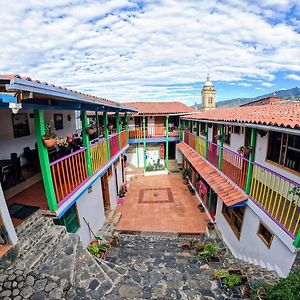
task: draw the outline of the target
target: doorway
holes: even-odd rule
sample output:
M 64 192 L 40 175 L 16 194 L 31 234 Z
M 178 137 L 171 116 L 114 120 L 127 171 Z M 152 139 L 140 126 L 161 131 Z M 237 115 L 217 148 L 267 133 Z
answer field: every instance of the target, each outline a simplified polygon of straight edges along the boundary
M 104 206 L 105 214 L 110 210 L 110 197 L 109 193 L 108 176 L 108 170 L 101 178 L 101 182 L 102 192 L 103 202 Z
M 218 141 L 216 137 L 218 134 L 218 124 L 213 124 L 213 133 L 212 140 L 215 145 L 216 143 L 217 145 Z

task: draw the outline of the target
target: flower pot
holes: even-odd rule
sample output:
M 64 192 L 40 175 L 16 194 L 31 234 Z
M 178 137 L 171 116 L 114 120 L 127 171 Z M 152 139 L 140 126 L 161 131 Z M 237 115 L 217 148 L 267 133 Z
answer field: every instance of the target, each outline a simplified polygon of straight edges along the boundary
M 214 228 L 214 223 L 210 222 L 207 224 L 207 227 L 209 230 L 213 230 Z
M 183 250 L 190 250 L 191 248 L 189 243 L 183 243 L 181 247 Z
M 93 128 L 88 127 L 86 130 L 86 131 L 88 134 L 89 135 L 95 134 L 93 133 L 95 132 Z
M 113 128 L 113 124 L 109 124 L 108 127 L 109 130 L 112 130 Z
M 48 148 L 54 147 L 57 143 L 57 140 L 52 138 L 48 139 L 43 138 L 44 145 Z
M 221 262 L 221 259 L 217 256 L 209 258 L 207 258 L 205 259 L 207 263 L 214 263 Z
M 251 148 L 250 147 L 246 147 L 244 150 L 244 155 L 249 155 L 251 152 Z

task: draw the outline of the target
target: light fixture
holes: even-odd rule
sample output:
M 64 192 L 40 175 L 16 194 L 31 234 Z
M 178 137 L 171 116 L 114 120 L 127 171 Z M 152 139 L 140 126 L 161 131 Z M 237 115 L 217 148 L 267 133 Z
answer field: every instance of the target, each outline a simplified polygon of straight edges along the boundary
M 22 104 L 20 103 L 9 103 L 9 108 L 13 109 L 12 110 L 12 113 L 15 114 L 17 114 L 20 109 L 22 108 Z

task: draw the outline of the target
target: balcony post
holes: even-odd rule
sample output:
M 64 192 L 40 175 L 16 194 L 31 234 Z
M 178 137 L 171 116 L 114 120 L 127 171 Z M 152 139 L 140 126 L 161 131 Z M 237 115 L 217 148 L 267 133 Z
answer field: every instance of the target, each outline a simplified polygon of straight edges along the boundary
M 193 130 L 192 125 L 193 127 L 192 121 L 189 120 L 188 122 L 189 126 L 188 124 L 189 128 L 189 132 L 191 132 L 192 134 Z
M 196 127 L 196 136 L 199 136 L 200 133 L 199 128 L 199 122 L 197 121 L 195 121 Z
M 86 160 L 87 174 L 88 176 L 92 176 L 92 168 L 91 161 L 90 148 L 89 135 L 88 135 L 86 130 L 88 126 L 87 116 L 86 115 L 86 111 L 82 111 L 81 114 L 82 129 L 82 133 L 83 143 L 86 149 L 85 154 Z
M 222 125 L 224 124 L 220 125 L 220 141 L 219 154 L 218 169 L 221 170 L 222 170 L 223 153 L 223 147 L 224 141 L 223 137 L 224 133 L 224 125 Z
M 299 228 L 295 241 L 294 240 L 293 244 L 295 247 L 296 248 L 300 248 L 300 230 Z
M 129 136 L 129 130 L 128 119 L 128 115 L 126 112 L 124 118 L 125 125 L 126 135 L 126 140 L 128 144 Z
M 204 156 L 205 160 L 207 158 L 208 148 L 208 124 L 206 121 L 205 126 L 205 143 Z
M 99 118 L 98 111 L 96 111 L 96 129 L 97 137 L 99 137 Z
M 48 151 L 43 142 L 43 136 L 45 133 L 45 127 L 44 114 L 42 110 L 34 109 L 34 117 L 35 131 L 37 143 L 38 152 L 42 176 L 44 185 L 45 192 L 48 204 L 49 210 L 54 211 L 58 209 L 57 201 L 55 193 L 50 166 Z
M 182 120 L 182 141 L 184 141 L 185 133 L 185 120 Z
M 167 115 L 166 118 L 166 155 L 165 153 L 166 159 L 166 167 L 168 170 L 169 164 L 169 115 Z
M 250 192 L 251 184 L 253 169 L 253 164 L 255 151 L 256 139 L 256 129 L 252 127 L 251 131 L 250 146 L 252 150 L 251 151 L 249 158 L 248 172 L 247 177 L 245 190 L 246 194 L 249 194 Z
M 106 140 L 106 144 L 107 150 L 108 160 L 110 160 L 110 150 L 109 139 L 108 122 L 108 117 L 107 112 L 104 112 L 103 115 L 103 119 L 104 131 L 104 135 Z
M 143 115 L 142 123 L 143 127 L 143 143 L 144 151 L 143 149 L 144 159 L 144 170 L 146 170 L 146 126 L 145 115 Z
M 117 112 L 115 113 L 116 117 L 116 126 L 118 137 L 118 147 L 120 151 L 121 148 L 121 144 L 120 129 L 120 119 L 119 112 Z
M 212 188 L 210 188 L 209 191 L 209 196 L 208 207 L 207 208 L 209 212 L 210 212 L 212 205 Z

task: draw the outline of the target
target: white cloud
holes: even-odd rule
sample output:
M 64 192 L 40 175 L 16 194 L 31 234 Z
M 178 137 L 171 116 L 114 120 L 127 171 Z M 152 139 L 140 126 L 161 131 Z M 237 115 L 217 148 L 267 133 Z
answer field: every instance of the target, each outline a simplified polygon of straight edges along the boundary
M 252 86 L 253 85 L 249 83 L 245 83 L 243 82 L 238 84 L 239 86 L 248 87 Z
M 261 83 L 262 86 L 267 87 L 271 87 L 275 85 L 275 84 L 268 82 L 265 82 Z
M 248 87 L 251 83 L 237 82 L 244 80 L 255 83 L 261 80 L 263 85 L 275 78 L 275 73 L 280 71 L 291 72 L 300 72 L 300 35 L 297 29 L 296 15 L 290 25 L 283 20 L 292 7 L 299 11 L 299 1 L 278 0 L 252 1 L 227 0 L 222 2 L 216 0 L 208 1 L 184 1 L 168 0 L 146 1 L 141 6 L 138 1 L 126 0 L 74 0 L 50 0 L 8 1 L 0 0 L 0 26 L 3 33 L 0 37 L 0 73 L 19 73 L 33 78 L 84 91 L 110 99 L 125 101 L 131 100 L 164 99 L 183 96 L 179 100 L 190 102 L 199 101 L 201 87 L 207 73 L 212 73 L 212 81 L 221 81 Z M 292 74 L 288 76 L 299 76 Z
M 290 74 L 288 75 L 284 78 L 289 79 L 290 79 L 298 81 L 300 81 L 300 76 L 295 74 Z

